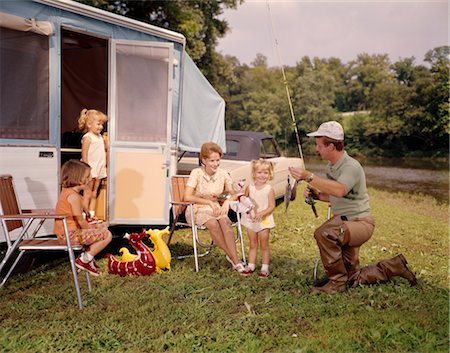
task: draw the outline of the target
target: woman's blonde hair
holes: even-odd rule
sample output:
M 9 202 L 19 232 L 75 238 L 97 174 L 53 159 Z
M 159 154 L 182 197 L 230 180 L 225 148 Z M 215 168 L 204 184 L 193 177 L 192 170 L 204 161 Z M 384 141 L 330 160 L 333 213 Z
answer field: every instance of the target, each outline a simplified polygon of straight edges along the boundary
M 261 158 L 257 160 L 252 160 L 251 164 L 252 172 L 252 176 L 254 180 L 255 178 L 256 172 L 259 170 L 264 169 L 268 170 L 269 174 L 269 180 L 272 180 L 274 176 L 274 167 L 272 162 Z
M 223 152 L 220 146 L 213 142 L 206 142 L 201 146 L 200 155 L 200 161 L 207 158 L 213 153 L 218 153 L 220 156 L 221 159 L 223 155 Z
M 79 129 L 85 132 L 88 131 L 88 123 L 90 123 L 96 118 L 103 123 L 106 123 L 108 119 L 106 115 L 103 113 L 97 110 L 93 109 L 87 110 L 89 109 L 83 109 L 80 113 L 80 118 L 79 116 L 78 123 Z
M 86 163 L 82 161 L 73 159 L 64 163 L 61 169 L 61 186 L 64 188 L 68 188 L 83 185 L 85 182 L 86 171 L 90 171 L 91 167 Z

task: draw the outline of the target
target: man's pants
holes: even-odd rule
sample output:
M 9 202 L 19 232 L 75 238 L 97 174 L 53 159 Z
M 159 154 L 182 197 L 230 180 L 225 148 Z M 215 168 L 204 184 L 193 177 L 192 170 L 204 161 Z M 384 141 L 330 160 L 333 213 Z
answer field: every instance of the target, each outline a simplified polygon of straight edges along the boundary
M 359 270 L 359 247 L 370 239 L 374 231 L 375 226 L 373 218 L 370 216 L 362 218 L 358 218 L 350 220 L 344 220 L 339 216 L 334 216 L 316 229 L 314 236 L 320 251 L 321 259 L 329 280 L 340 282 L 346 282 L 353 274 Z

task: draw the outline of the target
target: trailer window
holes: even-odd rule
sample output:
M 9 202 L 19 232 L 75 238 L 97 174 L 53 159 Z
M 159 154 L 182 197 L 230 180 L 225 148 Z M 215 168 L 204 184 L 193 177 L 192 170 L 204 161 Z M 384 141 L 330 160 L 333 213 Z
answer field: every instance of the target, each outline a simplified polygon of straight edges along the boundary
M 164 47 L 160 48 L 135 44 L 127 44 L 123 43 L 117 45 L 117 65 L 117 91 L 118 109 L 116 137 L 118 141 L 153 142 L 165 142 L 167 138 L 168 96 L 169 89 L 168 85 L 169 77 L 168 63 L 169 49 Z
M 0 138 L 9 139 L 49 140 L 49 37 L 33 33 L 13 30 L 0 27 Z

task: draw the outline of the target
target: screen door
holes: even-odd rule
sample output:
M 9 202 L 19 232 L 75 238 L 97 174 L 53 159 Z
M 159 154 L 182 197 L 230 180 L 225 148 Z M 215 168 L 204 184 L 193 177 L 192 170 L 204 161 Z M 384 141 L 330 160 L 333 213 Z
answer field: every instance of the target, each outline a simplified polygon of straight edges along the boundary
M 110 224 L 160 225 L 169 224 L 169 175 L 172 92 L 173 66 L 172 68 L 173 45 L 169 43 L 144 42 L 113 40 L 111 44 L 109 105 L 110 109 L 110 146 L 108 175 L 110 184 L 108 191 L 109 216 Z

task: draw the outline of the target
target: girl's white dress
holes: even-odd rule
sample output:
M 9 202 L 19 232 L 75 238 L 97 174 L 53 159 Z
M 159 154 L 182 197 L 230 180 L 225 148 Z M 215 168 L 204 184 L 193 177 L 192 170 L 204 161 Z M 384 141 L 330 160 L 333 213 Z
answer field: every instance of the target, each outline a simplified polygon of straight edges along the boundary
M 254 185 L 249 185 L 249 197 L 255 206 L 255 213 L 268 208 L 269 202 L 269 195 L 271 187 L 268 183 L 261 189 L 258 191 Z M 254 232 L 258 232 L 264 229 L 270 229 L 275 227 L 275 224 L 273 214 L 271 214 L 266 217 L 260 222 L 253 222 L 248 215 L 247 213 L 242 214 L 241 223 L 243 226 L 254 231 Z
M 91 132 L 87 132 L 81 139 L 89 138 L 90 142 L 88 153 L 88 163 L 91 167 L 91 177 L 98 179 L 102 179 L 107 176 L 106 169 L 106 157 L 105 146 L 103 138 L 101 134 L 97 135 Z

